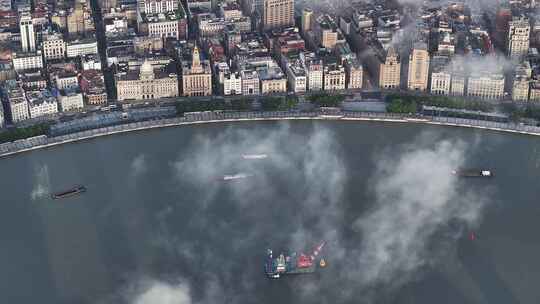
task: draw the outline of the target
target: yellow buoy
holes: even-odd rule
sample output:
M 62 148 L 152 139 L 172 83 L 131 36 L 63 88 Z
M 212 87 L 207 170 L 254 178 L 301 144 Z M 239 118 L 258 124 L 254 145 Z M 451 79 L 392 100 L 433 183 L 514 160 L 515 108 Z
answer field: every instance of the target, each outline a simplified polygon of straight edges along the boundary
M 325 267 L 326 265 L 326 263 L 324 259 L 321 259 L 319 264 L 321 268 L 322 267 Z

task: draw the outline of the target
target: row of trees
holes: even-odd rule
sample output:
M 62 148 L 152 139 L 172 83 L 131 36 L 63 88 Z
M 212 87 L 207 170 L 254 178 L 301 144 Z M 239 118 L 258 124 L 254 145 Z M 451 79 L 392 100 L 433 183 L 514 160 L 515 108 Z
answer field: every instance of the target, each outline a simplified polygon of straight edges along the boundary
M 213 111 L 227 110 L 234 111 L 249 111 L 253 110 L 253 98 L 242 97 L 241 98 L 233 99 L 229 101 L 220 100 L 182 101 L 177 102 L 176 106 L 178 115 L 188 112 Z M 295 96 L 281 96 L 275 97 L 269 96 L 267 97 L 263 97 L 259 99 L 262 111 L 285 111 L 294 109 L 298 104 L 298 98 Z
M 311 95 L 306 98 L 308 100 L 317 106 L 322 107 L 337 107 L 341 104 L 340 103 L 344 101 L 345 97 L 344 95 L 338 94 L 330 94 L 326 92 L 319 92 L 321 93 L 316 93 Z
M 47 134 L 49 130 L 49 124 L 38 124 L 30 127 L 18 128 L 8 129 L 0 133 L 0 143 L 12 142 L 13 141 L 32 137 Z

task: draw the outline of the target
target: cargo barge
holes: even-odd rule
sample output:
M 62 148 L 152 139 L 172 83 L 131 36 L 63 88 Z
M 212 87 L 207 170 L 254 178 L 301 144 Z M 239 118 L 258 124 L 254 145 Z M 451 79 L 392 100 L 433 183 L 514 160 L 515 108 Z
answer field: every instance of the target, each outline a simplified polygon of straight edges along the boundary
M 264 267 L 265 273 L 269 278 L 277 279 L 284 275 L 301 274 L 313 273 L 317 271 L 317 269 L 326 267 L 326 261 L 322 258 L 318 258 L 319 254 L 325 245 L 323 241 L 310 255 L 293 253 L 289 255 L 282 253 L 277 257 L 274 257 L 271 249 L 268 249 L 267 254 L 267 260 Z
M 86 187 L 82 186 L 77 186 L 73 188 L 65 191 L 55 193 L 51 195 L 51 198 L 56 200 L 57 199 L 61 199 L 66 198 L 80 194 L 86 192 Z
M 452 171 L 452 174 L 463 177 L 493 177 L 493 172 L 489 170 L 481 169 L 469 169 L 467 170 L 456 170 Z

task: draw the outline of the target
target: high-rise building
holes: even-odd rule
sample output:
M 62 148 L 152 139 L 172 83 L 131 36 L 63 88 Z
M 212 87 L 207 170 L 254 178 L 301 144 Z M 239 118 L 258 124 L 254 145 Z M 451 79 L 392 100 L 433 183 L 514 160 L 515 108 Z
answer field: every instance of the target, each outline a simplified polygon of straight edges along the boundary
M 399 56 L 394 47 L 389 47 L 383 60 L 379 65 L 378 76 L 378 87 L 386 89 L 398 89 L 400 86 L 400 79 L 401 67 L 400 60 Z
M 270 29 L 293 26 L 295 22 L 294 21 L 294 0 L 264 0 L 263 11 L 263 25 L 264 29 Z
M 34 52 L 36 49 L 36 40 L 33 23 L 31 14 L 26 13 L 22 13 L 20 19 L 19 24 L 21 39 L 22 52 Z
M 530 31 L 530 26 L 529 19 L 520 15 L 519 17 L 515 17 L 509 22 L 508 33 L 508 43 L 507 48 L 508 54 L 511 58 L 516 59 L 520 59 L 524 57 L 528 52 L 529 47 Z
M 313 12 L 314 11 L 308 8 L 304 8 L 306 9 L 303 9 L 301 19 L 301 29 L 303 33 L 305 33 L 311 30 L 312 26 Z
M 191 64 L 184 63 L 182 67 L 182 72 L 183 96 L 208 96 L 212 95 L 212 73 L 210 64 L 208 60 L 201 60 L 199 50 L 196 45 L 193 50 Z
M 85 32 L 85 28 L 84 11 L 82 3 L 80 1 L 76 1 L 75 4 L 74 8 L 70 11 L 67 17 L 67 26 L 69 34 L 78 34 L 83 33 Z
M 438 95 L 447 95 L 450 93 L 451 83 L 451 77 L 450 68 L 448 67 L 449 61 L 449 57 L 443 56 L 434 56 L 431 63 L 432 68 L 431 75 L 430 90 L 431 94 Z
M 424 43 L 415 43 L 412 52 L 409 57 L 408 82 L 408 90 L 426 91 L 428 84 L 428 79 L 430 58 L 427 49 L 427 45 Z

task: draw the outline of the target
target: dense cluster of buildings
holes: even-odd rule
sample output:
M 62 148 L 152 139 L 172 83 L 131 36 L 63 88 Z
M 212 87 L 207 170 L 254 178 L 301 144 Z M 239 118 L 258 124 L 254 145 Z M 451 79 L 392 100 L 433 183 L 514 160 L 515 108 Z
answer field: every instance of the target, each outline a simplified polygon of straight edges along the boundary
M 540 22 L 537 15 L 534 1 L 513 1 L 505 3 L 493 11 L 475 11 L 462 2 L 425 2 L 414 17 L 412 22 L 404 23 L 405 16 L 398 9 L 387 7 L 382 0 L 368 3 L 353 4 L 349 13 L 340 17 L 340 27 L 349 33 L 349 39 L 356 50 L 362 53 L 361 59 L 365 63 L 366 71 L 371 77 L 375 86 L 384 89 L 399 89 L 424 92 L 436 95 L 466 96 L 482 100 L 512 99 L 516 101 L 538 101 L 535 88 L 540 88 L 540 71 L 538 51 L 540 32 Z
M 108 100 L 98 49 L 94 19 L 89 0 L 61 1 L 54 2 L 35 0 L 2 0 L 0 7 L 0 47 L 2 51 L 0 57 L 0 96 L 2 104 L 0 108 L 0 126 L 5 120 L 15 123 L 28 119 L 49 116 L 61 111 L 79 111 L 87 105 L 105 104 Z
M 540 24 L 535 15 L 535 2 L 513 1 L 500 6 L 493 12 L 476 12 L 463 3 L 427 1 L 415 12 L 398 7 L 387 1 L 353 1 L 343 10 L 327 11 L 295 6 L 294 0 L 98 0 L 99 7 L 91 7 L 90 0 L 63 0 L 53 3 L 41 0 L 0 0 L 0 89 L 3 106 L 0 119 L 15 122 L 63 111 L 77 111 L 89 105 L 100 105 L 112 101 L 130 102 L 180 96 L 188 97 L 218 95 L 255 95 L 360 89 L 406 90 L 430 93 L 436 95 L 468 96 L 478 99 L 496 99 L 511 98 L 517 101 L 540 101 L 540 56 L 537 47 L 540 42 Z M 105 84 L 103 72 L 110 76 Z

